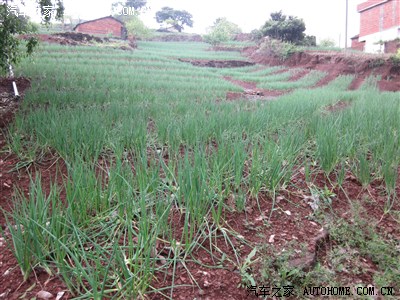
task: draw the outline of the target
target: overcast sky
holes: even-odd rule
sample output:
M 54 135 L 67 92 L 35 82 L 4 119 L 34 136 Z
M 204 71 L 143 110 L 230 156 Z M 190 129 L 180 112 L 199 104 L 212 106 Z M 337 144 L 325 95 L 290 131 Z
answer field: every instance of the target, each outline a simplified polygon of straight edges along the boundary
M 248 32 L 254 29 L 261 27 L 269 17 L 271 12 L 282 10 L 284 14 L 298 16 L 304 20 L 307 28 L 306 33 L 310 35 L 316 35 L 318 40 L 329 38 L 333 39 L 339 45 L 344 46 L 345 26 L 345 16 L 346 0 L 287 0 L 271 1 L 249 0 L 241 1 L 219 0 L 148 0 L 149 10 L 141 15 L 142 20 L 151 28 L 157 28 L 160 26 L 154 21 L 155 12 L 164 6 L 169 6 L 176 9 L 185 9 L 193 15 L 194 24 L 194 28 L 186 28 L 186 32 L 204 33 L 207 27 L 211 25 L 217 17 L 225 17 L 229 20 L 239 25 L 243 31 Z M 86 20 L 103 17 L 111 14 L 111 6 L 112 0 L 64 0 L 64 4 L 66 9 L 65 14 L 74 16 Z M 349 38 L 357 34 L 359 30 L 359 15 L 356 10 L 356 6 L 364 0 L 348 0 L 349 4 Z

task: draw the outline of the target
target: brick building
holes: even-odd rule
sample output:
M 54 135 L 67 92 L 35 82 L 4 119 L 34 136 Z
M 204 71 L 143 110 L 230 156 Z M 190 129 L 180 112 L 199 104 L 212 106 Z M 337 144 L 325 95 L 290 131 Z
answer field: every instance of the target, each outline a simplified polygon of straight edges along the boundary
M 125 27 L 124 23 L 115 18 L 111 16 L 105 17 L 80 23 L 74 27 L 74 31 L 88 34 L 97 35 L 111 35 L 118 38 L 125 39 L 127 38 L 127 31 Z
M 384 42 L 387 41 L 396 39 L 400 37 L 400 0 L 368 0 L 358 5 L 357 9 L 360 14 L 360 32 L 357 40 L 357 37 L 352 38 L 352 47 L 358 49 L 362 48 L 367 52 L 384 52 Z

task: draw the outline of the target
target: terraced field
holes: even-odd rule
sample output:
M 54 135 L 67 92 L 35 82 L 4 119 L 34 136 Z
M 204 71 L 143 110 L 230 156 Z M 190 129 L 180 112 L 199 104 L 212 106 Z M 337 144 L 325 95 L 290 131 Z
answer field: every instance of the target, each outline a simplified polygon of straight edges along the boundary
M 218 68 L 195 66 L 179 59 L 206 61 L 247 60 L 237 52 L 209 51 L 206 43 L 140 42 L 137 51 L 125 51 L 96 47 L 43 45 L 34 62 L 25 61 L 16 72 L 31 79 L 31 88 L 27 91 L 17 114 L 5 133 L 7 142 L 1 153 L 3 181 L 1 203 L 4 213 L 1 219 L 4 237 L 1 271 L 8 273 L 0 279 L 0 290 L 13 299 L 23 295 L 33 298 L 40 289 L 51 293 L 64 292 L 63 298 L 92 299 L 246 299 L 255 295 L 251 286 L 293 286 L 292 298 L 302 298 L 306 286 L 353 286 L 395 287 L 400 295 L 400 267 L 398 259 L 400 242 L 399 167 L 400 98 L 398 92 L 380 92 L 377 87 L 378 78 L 370 76 L 355 92 L 348 90 L 354 76 L 340 76 L 323 86 L 317 85 L 327 74 L 323 72 L 256 65 L 238 68 Z M 7 241 L 12 252 L 6 252 Z

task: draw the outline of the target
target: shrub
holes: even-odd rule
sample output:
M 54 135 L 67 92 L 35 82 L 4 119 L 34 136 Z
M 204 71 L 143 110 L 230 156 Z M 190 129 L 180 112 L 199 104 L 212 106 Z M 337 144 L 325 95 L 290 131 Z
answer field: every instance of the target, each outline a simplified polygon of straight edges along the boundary
M 139 17 L 135 15 L 130 18 L 126 23 L 126 27 L 129 35 L 134 37 L 138 39 L 147 39 L 152 37 L 153 33 L 143 22 Z
M 276 57 L 283 61 L 287 59 L 293 54 L 297 51 L 297 47 L 291 43 L 287 42 L 283 42 L 278 40 L 266 38 L 265 37 L 264 42 L 262 42 L 260 46 L 259 51 L 266 55 Z
M 215 24 L 208 29 L 208 34 L 204 35 L 204 41 L 214 46 L 218 45 L 222 43 L 227 42 L 234 39 L 234 38 L 237 34 L 241 33 L 241 30 L 238 25 L 229 21 L 225 18 L 219 18 L 213 23 Z
M 334 40 L 329 38 L 325 39 L 322 39 L 319 44 L 320 47 L 327 48 L 332 48 L 336 46 L 334 45 L 336 45 Z

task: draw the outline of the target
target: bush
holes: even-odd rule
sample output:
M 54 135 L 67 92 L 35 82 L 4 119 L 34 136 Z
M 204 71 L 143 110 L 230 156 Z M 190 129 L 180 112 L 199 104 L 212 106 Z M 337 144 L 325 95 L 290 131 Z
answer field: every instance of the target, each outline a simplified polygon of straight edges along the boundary
M 128 31 L 128 35 L 131 36 L 135 37 L 136 39 L 140 39 L 142 40 L 151 38 L 153 34 L 152 30 L 149 29 L 137 15 L 130 17 L 128 21 L 126 23 L 126 27 Z
M 390 59 L 392 63 L 395 67 L 400 67 L 400 49 L 398 49 L 396 54 L 391 56 Z
M 334 40 L 332 39 L 326 38 L 328 39 L 322 39 L 319 44 L 320 47 L 327 48 L 332 48 L 336 46 L 334 45 L 336 45 Z
M 297 51 L 298 51 L 297 47 L 294 44 L 277 40 L 273 39 L 266 38 L 265 37 L 264 42 L 262 42 L 260 46 L 259 51 L 266 55 L 276 57 L 283 61 L 287 59 Z
M 219 45 L 219 44 L 233 40 L 236 35 L 242 32 L 238 25 L 229 21 L 225 18 L 218 18 L 214 23 L 214 25 L 208 29 L 209 33 L 203 36 L 205 42 L 206 42 L 214 46 Z
M 256 42 L 261 40 L 263 36 L 263 34 L 261 30 L 255 29 L 253 30 L 252 30 L 250 34 L 251 34 L 251 37 L 253 41 L 257 41 Z

